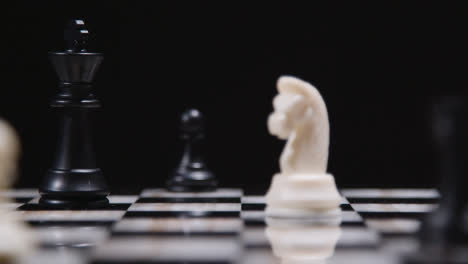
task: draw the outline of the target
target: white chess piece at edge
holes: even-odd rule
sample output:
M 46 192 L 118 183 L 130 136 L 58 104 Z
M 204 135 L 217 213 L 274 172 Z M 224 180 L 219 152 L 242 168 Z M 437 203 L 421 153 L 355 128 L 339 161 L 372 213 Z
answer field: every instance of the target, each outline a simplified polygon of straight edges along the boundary
M 273 99 L 274 112 L 268 117 L 268 126 L 269 132 L 281 139 L 288 140 L 280 158 L 280 166 L 281 172 L 273 176 L 272 182 L 266 196 L 267 207 L 266 212 L 267 216 L 272 217 L 301 218 L 334 218 L 341 213 L 340 206 L 341 198 L 337 190 L 333 176 L 326 172 L 328 159 L 329 137 L 329 125 L 327 109 L 322 97 L 316 88 L 310 84 L 297 78 L 289 76 L 283 76 L 278 79 L 277 86 L 279 94 Z
M 36 242 L 28 227 L 18 218 L 11 212 L 8 212 L 4 207 L 0 207 L 0 262 L 4 261 L 16 263 L 17 262 L 28 254 L 31 254 L 35 248 Z M 15 131 L 8 123 L 0 119 L 0 191 L 6 190 L 12 186 L 16 172 L 20 149 L 20 143 Z M 10 200 L 6 197 L 0 197 L 0 203 L 5 204 Z

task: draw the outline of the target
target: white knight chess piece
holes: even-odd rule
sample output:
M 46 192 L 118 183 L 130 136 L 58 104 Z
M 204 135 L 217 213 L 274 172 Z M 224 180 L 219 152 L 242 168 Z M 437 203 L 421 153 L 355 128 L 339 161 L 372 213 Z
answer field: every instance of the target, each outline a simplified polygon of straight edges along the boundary
M 266 214 L 271 217 L 335 217 L 341 213 L 339 207 L 341 198 L 337 190 L 333 176 L 326 172 L 328 159 L 329 137 L 329 125 L 327 109 L 322 97 L 316 88 L 310 84 L 294 77 L 284 76 L 279 78 L 277 85 L 279 94 L 273 99 L 274 112 L 269 116 L 268 123 L 269 132 L 281 139 L 288 140 L 280 159 L 280 173 L 274 175 L 270 188 L 266 196 L 267 205 Z

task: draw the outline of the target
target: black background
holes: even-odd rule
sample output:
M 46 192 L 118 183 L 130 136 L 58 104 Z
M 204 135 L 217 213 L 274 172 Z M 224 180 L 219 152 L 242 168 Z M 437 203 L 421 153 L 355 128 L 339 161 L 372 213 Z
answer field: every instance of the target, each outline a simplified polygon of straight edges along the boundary
M 96 137 L 99 162 L 113 191 L 135 190 L 162 185 L 177 162 L 180 154 L 177 126 L 180 113 L 190 107 L 200 108 L 208 120 L 209 163 L 218 176 L 223 186 L 242 187 L 248 190 L 265 190 L 278 167 L 278 158 L 284 143 L 269 135 L 266 126 L 266 118 L 272 109 L 271 101 L 276 92 L 275 83 L 281 74 L 294 75 L 309 81 L 319 88 L 328 106 L 331 125 L 331 141 L 329 171 L 334 174 L 340 186 L 432 186 L 437 183 L 436 160 L 430 138 L 430 106 L 436 96 L 466 87 L 466 10 L 460 6 L 431 4 L 426 2 L 388 2 L 384 4 L 323 2 L 300 6 L 284 2 L 279 4 L 245 5 L 194 3 L 161 4 L 153 0 L 149 3 L 133 1 L 124 3 L 97 1 L 91 2 L 41 2 L 19 3 L 3 7 L 2 42 L 0 114 L 14 125 L 21 137 L 23 150 L 18 187 L 36 187 L 51 163 L 55 148 L 56 120 L 47 104 L 56 91 L 57 79 L 47 57 L 47 51 L 64 50 L 63 29 L 68 18 L 85 18 L 92 36 L 90 51 L 104 52 L 105 59 L 96 79 L 95 90 L 103 102 Z

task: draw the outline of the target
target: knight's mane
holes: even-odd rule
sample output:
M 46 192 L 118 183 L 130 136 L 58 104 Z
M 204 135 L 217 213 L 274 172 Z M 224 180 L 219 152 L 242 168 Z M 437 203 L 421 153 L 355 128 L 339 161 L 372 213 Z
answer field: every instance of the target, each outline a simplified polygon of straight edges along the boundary
M 308 103 L 308 104 L 314 108 L 314 110 L 324 114 L 328 120 L 328 115 L 325 103 L 321 95 L 317 89 L 311 84 L 298 78 L 291 76 L 281 76 L 277 82 L 277 88 L 280 93 L 284 92 L 287 93 L 294 93 L 302 95 Z
M 296 93 L 304 96 L 306 100 L 310 102 L 315 101 L 318 97 L 323 101 L 322 97 L 316 88 L 311 84 L 295 77 L 291 76 L 281 76 L 277 82 L 277 88 L 280 93 L 284 92 L 289 93 Z

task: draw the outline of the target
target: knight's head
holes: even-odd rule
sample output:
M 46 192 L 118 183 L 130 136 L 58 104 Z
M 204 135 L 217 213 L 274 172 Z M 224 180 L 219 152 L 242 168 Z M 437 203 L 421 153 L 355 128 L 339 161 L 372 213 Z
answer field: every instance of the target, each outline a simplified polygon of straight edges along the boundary
M 16 172 L 20 149 L 20 145 L 18 137 L 14 129 L 4 120 L 0 119 L 0 190 L 11 187 L 11 185 L 14 179 Z
M 268 117 L 268 128 L 270 133 L 282 139 L 287 139 L 292 131 L 293 131 L 309 117 L 312 113 L 312 99 L 315 93 L 319 94 L 316 89 L 310 84 L 297 78 L 289 76 L 281 76 L 277 82 L 277 86 L 279 94 L 274 98 L 273 102 L 274 112 Z

